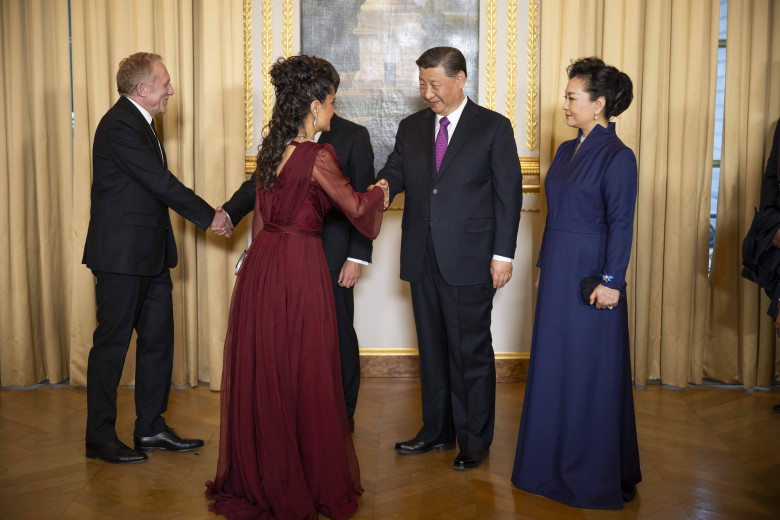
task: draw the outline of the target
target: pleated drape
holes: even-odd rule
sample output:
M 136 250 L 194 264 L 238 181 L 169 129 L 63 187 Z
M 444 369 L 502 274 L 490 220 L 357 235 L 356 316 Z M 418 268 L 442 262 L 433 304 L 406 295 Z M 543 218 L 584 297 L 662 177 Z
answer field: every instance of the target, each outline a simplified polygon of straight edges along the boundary
M 0 383 L 5 386 L 29 385 L 45 379 L 58 382 L 68 378 L 69 336 L 71 321 L 69 313 L 72 285 L 69 259 L 75 246 L 70 238 L 72 205 L 70 195 L 72 191 L 71 122 L 67 2 L 52 2 L 44 0 L 3 0 L 0 4 L 0 227 L 0 294 Z
M 3 66 L 0 95 L 3 123 L 0 135 L 2 182 L 0 222 L 7 230 L 0 256 L 0 290 L 11 295 L 11 303 L 0 307 L 0 386 L 26 386 L 45 380 L 57 382 L 70 378 L 71 385 L 85 385 L 87 359 L 95 323 L 94 276 L 80 263 L 89 219 L 92 141 L 98 121 L 118 98 L 114 76 L 120 60 L 137 51 L 161 53 L 175 89 L 166 114 L 158 117 L 157 127 L 165 145 L 170 171 L 213 205 L 223 203 L 244 179 L 243 90 L 243 29 L 241 0 L 194 0 L 71 0 L 73 86 L 72 91 L 74 122 L 71 129 L 71 93 L 67 1 L 9 0 L 0 3 Z M 228 240 L 202 231 L 172 212 L 172 221 L 179 251 L 179 266 L 173 270 L 175 330 L 174 384 L 184 385 L 206 381 L 219 389 L 223 343 L 233 282 L 232 266 L 244 246 L 241 238 Z M 134 353 L 129 353 L 121 384 L 133 383 Z
M 741 278 L 741 243 L 753 219 L 753 208 L 759 205 L 761 182 L 777 121 L 780 117 L 780 4 L 770 0 L 746 0 L 739 2 L 729 2 L 727 22 L 726 73 L 724 127 L 717 215 L 717 226 L 710 278 L 707 332 L 708 347 L 704 357 L 704 377 L 731 383 L 741 383 L 745 388 L 768 387 L 780 375 L 780 358 L 777 354 L 774 322 L 765 314 L 770 302 L 756 284 Z
M 541 167 L 543 177 L 558 145 L 576 134 L 566 126 L 560 107 L 566 82 L 565 69 L 572 59 L 596 54 L 632 77 L 635 99 L 631 107 L 616 120 L 618 136 L 638 155 L 639 185 L 635 222 L 634 249 L 628 273 L 632 359 L 635 382 L 642 385 L 650 379 L 681 387 L 701 380 L 706 308 L 709 208 L 719 3 L 715 0 L 674 1 L 670 0 L 579 1 L 573 0 L 544 1 L 541 16 Z

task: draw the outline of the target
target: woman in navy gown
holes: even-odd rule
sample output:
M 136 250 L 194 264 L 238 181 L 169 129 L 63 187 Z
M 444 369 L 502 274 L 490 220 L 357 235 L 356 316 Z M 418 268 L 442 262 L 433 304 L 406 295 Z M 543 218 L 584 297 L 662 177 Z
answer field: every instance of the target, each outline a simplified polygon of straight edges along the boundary
M 545 180 L 548 214 L 539 257 L 538 293 L 531 354 L 512 480 L 516 487 L 578 508 L 620 509 L 635 496 L 637 483 L 641 480 L 633 403 L 626 301 L 620 297 L 630 256 L 637 185 L 637 167 L 634 153 L 622 143 L 609 119 L 622 113 L 633 101 L 632 83 L 628 76 L 595 57 L 574 61 L 567 69 L 569 80 L 562 105 L 568 126 L 579 129 L 578 137 L 559 146 Z M 583 304 L 579 283 L 584 277 L 599 275 L 602 281 L 589 296 L 591 305 Z
M 362 488 L 358 464 L 350 433 L 344 403 L 332 286 L 319 234 L 325 212 L 336 206 L 362 234 L 376 238 L 388 198 L 386 187 L 376 187 L 363 194 L 355 193 L 341 172 L 341 166 L 331 146 L 314 143 L 315 132 L 329 130 L 339 78 L 331 64 L 322 59 L 301 55 L 279 60 L 269 71 L 277 97 L 268 131 L 258 155 L 253 240 L 237 278 L 232 300 L 224 354 L 219 456 L 216 478 L 207 484 L 206 496 L 213 501 L 211 510 L 232 519 L 316 520 L 319 512 L 336 519 L 349 517 L 357 508 Z

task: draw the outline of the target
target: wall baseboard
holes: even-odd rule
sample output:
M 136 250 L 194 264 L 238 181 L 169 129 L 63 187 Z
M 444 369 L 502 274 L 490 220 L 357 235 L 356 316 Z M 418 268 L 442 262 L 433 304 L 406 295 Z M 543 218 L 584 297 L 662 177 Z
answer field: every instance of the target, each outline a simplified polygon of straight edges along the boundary
M 402 377 L 415 378 L 419 377 L 419 361 L 417 349 L 405 348 L 394 349 L 374 348 L 360 348 L 361 377 Z M 496 376 L 498 382 L 522 382 L 526 380 L 530 356 L 529 352 L 495 352 Z

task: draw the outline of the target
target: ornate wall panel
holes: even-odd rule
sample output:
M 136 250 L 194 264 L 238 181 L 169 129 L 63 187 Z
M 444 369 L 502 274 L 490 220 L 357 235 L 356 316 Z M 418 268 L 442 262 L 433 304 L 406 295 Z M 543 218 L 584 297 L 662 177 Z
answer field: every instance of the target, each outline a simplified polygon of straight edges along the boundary
M 465 52 L 470 70 L 467 94 L 484 106 L 505 114 L 513 124 L 524 176 L 524 192 L 539 193 L 538 126 L 538 102 L 539 0 L 435 0 L 429 3 L 410 0 L 356 0 L 333 2 L 318 0 L 244 0 L 247 174 L 254 170 L 254 155 L 273 107 L 273 94 L 267 71 L 276 58 L 303 51 L 331 59 L 342 74 L 342 85 L 339 92 L 339 111 L 369 127 L 375 148 L 377 169 L 382 165 L 392 145 L 395 129 L 403 116 L 423 106 L 416 101 L 417 85 L 413 54 L 435 45 L 454 45 Z M 478 34 L 477 48 L 469 43 L 471 34 Z M 367 115 L 366 107 L 373 107 L 373 115 Z

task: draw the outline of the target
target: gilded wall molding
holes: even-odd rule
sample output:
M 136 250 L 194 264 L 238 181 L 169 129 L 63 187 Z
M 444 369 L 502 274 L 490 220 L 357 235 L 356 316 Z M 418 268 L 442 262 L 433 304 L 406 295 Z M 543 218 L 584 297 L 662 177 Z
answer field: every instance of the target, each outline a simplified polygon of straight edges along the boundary
M 293 38 L 294 30 L 293 26 L 294 0 L 283 0 L 282 11 L 283 15 L 282 19 L 283 23 L 282 40 L 282 53 L 284 57 L 290 57 L 293 53 Z
M 386 348 L 360 347 L 359 349 L 360 355 L 389 356 L 418 356 L 418 348 Z M 530 352 L 523 352 L 505 351 L 503 352 L 495 352 L 493 356 L 497 359 L 530 359 Z
M 485 72 L 484 101 L 485 107 L 495 110 L 497 102 L 497 68 L 499 64 L 498 41 L 498 9 L 506 6 L 507 28 L 505 65 L 506 75 L 506 113 L 516 131 L 517 118 L 519 5 L 518 0 L 481 0 L 486 20 L 486 31 L 480 52 L 485 54 Z M 259 0 L 261 35 L 260 68 L 257 79 L 262 85 L 262 93 L 257 96 L 262 99 L 262 129 L 259 135 L 261 140 L 272 113 L 274 95 L 269 74 L 275 56 L 280 55 L 288 56 L 292 54 L 297 29 L 295 25 L 295 9 L 300 0 Z M 529 151 L 538 150 L 538 63 L 540 0 L 527 0 L 528 15 L 526 41 L 527 76 L 526 81 L 526 144 Z M 245 114 L 245 143 L 247 151 L 253 147 L 255 132 L 254 110 L 253 51 L 252 46 L 253 34 L 252 15 L 254 0 L 243 0 L 244 44 Z M 524 176 L 523 193 L 539 193 L 539 157 L 522 157 L 519 158 Z M 281 12 L 281 27 L 277 24 L 277 31 L 281 30 L 281 48 L 274 49 L 273 34 L 274 24 L 273 19 L 274 3 Z M 246 156 L 245 169 L 248 177 L 256 169 L 256 156 Z
M 273 90 L 271 85 L 269 72 L 272 64 L 273 54 L 273 0 L 262 0 L 262 44 L 263 48 L 262 53 L 263 97 L 263 113 L 261 137 L 265 134 L 265 130 L 271 115 L 273 103 Z
M 516 118 L 517 120 L 516 107 L 517 75 L 517 46 L 518 4 L 518 0 L 507 0 L 507 24 L 506 47 L 506 114 L 512 125 L 513 131 L 516 131 Z
M 538 60 L 539 38 L 539 17 L 540 11 L 539 0 L 528 0 L 527 48 L 526 51 L 527 58 L 526 101 L 526 144 L 528 149 L 532 151 L 536 149 L 538 142 L 537 138 L 538 128 Z
M 539 180 L 540 170 L 540 162 L 538 157 L 520 157 L 519 160 L 521 165 L 521 169 L 524 177 L 523 193 L 528 194 L 535 194 L 540 192 Z M 256 156 L 245 156 L 245 172 L 248 179 L 253 174 L 256 168 Z M 404 208 L 392 206 L 388 209 L 395 210 Z
M 244 0 L 243 5 L 244 57 L 245 119 L 245 149 L 248 150 L 252 148 L 254 139 L 253 104 L 253 80 L 252 39 L 253 35 L 252 22 L 252 0 Z
M 491 110 L 495 110 L 496 100 L 496 90 L 497 36 L 497 5 L 496 0 L 485 0 L 486 26 L 486 74 L 485 103 L 487 108 Z

